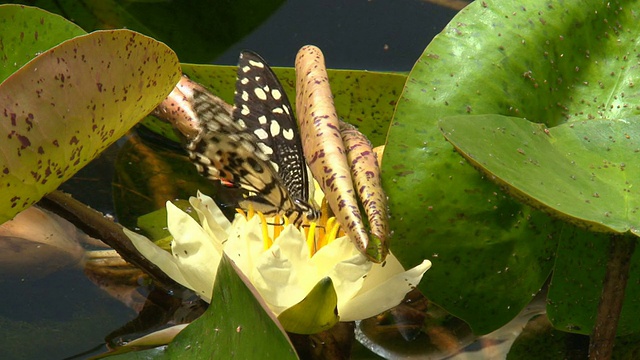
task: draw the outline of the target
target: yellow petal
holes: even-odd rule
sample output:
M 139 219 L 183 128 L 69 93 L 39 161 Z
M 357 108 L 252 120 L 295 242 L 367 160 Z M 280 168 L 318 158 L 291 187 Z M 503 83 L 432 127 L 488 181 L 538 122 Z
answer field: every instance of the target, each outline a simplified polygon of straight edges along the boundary
M 341 307 L 339 305 L 339 313 L 342 321 L 350 321 L 367 318 L 378 314 L 400 303 L 406 294 L 418 285 L 423 275 L 431 266 L 431 261 L 425 260 L 419 265 L 407 271 L 397 272 L 399 263 L 393 255 L 389 254 L 386 259 L 386 266 L 381 266 L 385 263 L 375 265 L 367 276 L 365 284 L 359 293 Z

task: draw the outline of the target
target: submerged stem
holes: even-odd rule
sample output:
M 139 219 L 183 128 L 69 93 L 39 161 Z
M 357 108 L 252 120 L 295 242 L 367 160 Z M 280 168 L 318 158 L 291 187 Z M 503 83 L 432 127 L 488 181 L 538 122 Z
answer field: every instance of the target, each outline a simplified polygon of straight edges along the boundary
M 603 281 L 602 293 L 600 299 L 596 321 L 590 340 L 589 351 L 589 360 L 602 359 L 611 359 L 612 355 L 616 332 L 623 304 L 624 297 L 629 274 L 631 259 L 635 249 L 636 243 L 636 239 L 634 235 L 628 234 L 613 234 L 610 239 L 610 248 L 605 277 Z
M 38 205 L 60 216 L 73 224 L 88 235 L 101 240 L 115 250 L 128 262 L 142 269 L 154 279 L 160 285 L 164 288 L 176 291 L 180 291 L 184 288 L 178 284 L 161 270 L 153 263 L 146 259 L 133 245 L 130 239 L 123 233 L 122 226 L 104 217 L 104 215 L 82 203 L 68 195 L 60 191 L 54 191 L 41 199 L 38 203 Z

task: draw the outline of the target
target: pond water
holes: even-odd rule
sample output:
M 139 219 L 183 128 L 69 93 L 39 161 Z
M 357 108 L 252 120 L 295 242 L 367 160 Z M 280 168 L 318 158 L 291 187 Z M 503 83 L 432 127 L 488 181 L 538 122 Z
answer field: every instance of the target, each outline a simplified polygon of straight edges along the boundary
M 276 13 L 254 32 L 215 60 L 215 64 L 235 64 L 240 49 L 250 49 L 259 53 L 273 66 L 292 66 L 296 52 L 304 44 L 318 45 L 324 51 L 328 67 L 396 71 L 408 71 L 430 41 L 448 22 L 455 14 L 455 10 L 416 0 L 394 1 L 332 1 L 293 1 L 285 3 Z M 42 278 L 31 274 L 0 280 L 0 355 L 1 359 L 83 359 L 104 351 L 105 336 L 136 317 L 136 313 L 110 296 L 85 277 L 80 266 L 71 266 Z M 113 160 L 121 145 L 117 143 L 101 156 L 62 186 L 63 190 L 72 194 L 79 200 L 106 214 L 114 214 L 111 187 L 113 172 Z

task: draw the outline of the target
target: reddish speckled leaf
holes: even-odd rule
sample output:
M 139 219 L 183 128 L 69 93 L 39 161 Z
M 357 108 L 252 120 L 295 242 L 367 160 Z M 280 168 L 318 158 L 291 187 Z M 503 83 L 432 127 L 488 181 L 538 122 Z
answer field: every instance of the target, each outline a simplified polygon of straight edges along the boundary
M 97 32 L 67 41 L 38 56 L 0 85 L 0 132 L 4 133 L 0 161 L 0 222 L 6 221 L 66 180 L 159 104 L 179 79 L 180 71 L 176 54 L 165 45 L 143 35 L 127 30 Z

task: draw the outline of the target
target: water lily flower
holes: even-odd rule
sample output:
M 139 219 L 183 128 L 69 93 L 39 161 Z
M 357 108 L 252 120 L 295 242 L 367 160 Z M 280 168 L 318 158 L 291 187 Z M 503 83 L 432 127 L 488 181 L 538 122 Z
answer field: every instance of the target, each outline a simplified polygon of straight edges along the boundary
M 330 278 L 337 296 L 337 309 L 341 321 L 353 321 L 373 316 L 400 303 L 406 293 L 414 288 L 431 265 L 427 259 L 407 272 L 391 253 L 383 264 L 374 264 L 361 254 L 346 236 L 336 237 L 337 227 L 331 220 L 321 228 L 312 223 L 309 227 L 297 227 L 292 224 L 281 226 L 268 225 L 279 221 L 266 219 L 260 214 L 237 214 L 232 224 L 227 220 L 211 198 L 199 193 L 189 200 L 198 217 L 199 222 L 167 201 L 168 228 L 173 238 L 170 253 L 160 248 L 143 236 L 124 229 L 126 233 L 141 253 L 179 283 L 195 291 L 206 301 L 210 302 L 217 268 L 224 251 L 252 283 L 276 316 L 302 301 L 321 280 Z

